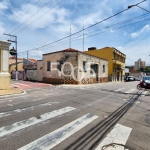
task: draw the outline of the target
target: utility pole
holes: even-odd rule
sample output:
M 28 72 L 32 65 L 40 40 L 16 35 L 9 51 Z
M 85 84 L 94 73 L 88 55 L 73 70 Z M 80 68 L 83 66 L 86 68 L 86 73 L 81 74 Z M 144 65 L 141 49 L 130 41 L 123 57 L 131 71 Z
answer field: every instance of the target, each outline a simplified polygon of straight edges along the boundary
M 9 40 L 7 41 L 15 43 L 16 51 L 16 80 L 18 80 L 18 72 L 17 59 L 17 36 L 8 34 L 6 34 L 5 33 L 3 34 L 11 37 L 14 37 L 16 39 L 14 40 Z
M 28 54 L 29 54 L 27 50 L 27 68 L 29 63 L 28 58 L 29 60 Z
M 84 21 L 83 23 L 83 52 L 84 50 Z

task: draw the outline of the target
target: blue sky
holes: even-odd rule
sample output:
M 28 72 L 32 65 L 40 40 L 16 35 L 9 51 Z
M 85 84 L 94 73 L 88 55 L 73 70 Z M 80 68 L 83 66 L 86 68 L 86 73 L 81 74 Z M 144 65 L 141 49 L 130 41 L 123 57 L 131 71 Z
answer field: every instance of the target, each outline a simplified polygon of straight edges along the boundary
M 17 35 L 18 39 L 18 57 L 27 57 L 26 51 L 36 48 L 36 50 L 29 52 L 29 58 L 41 59 L 43 53 L 46 53 L 60 50 L 65 49 L 69 47 L 69 38 L 62 41 L 58 43 L 41 48 L 38 47 L 52 42 L 62 38 L 70 34 L 70 23 L 72 32 L 73 33 L 83 29 L 83 23 L 85 28 L 110 16 L 114 14 L 127 8 L 129 5 L 138 3 L 140 0 L 96 0 L 31 0 L 33 1 L 25 0 L 14 0 L 16 1 L 8 0 L 0 0 L 0 40 L 6 40 L 9 38 L 6 36 L 2 36 L 4 32 L 10 34 Z M 95 26 L 89 29 L 84 31 L 85 37 L 85 45 L 84 49 L 86 50 L 90 47 L 95 47 L 99 48 L 108 47 L 114 47 L 126 54 L 127 58 L 126 61 L 126 65 L 133 65 L 135 61 L 140 58 L 145 61 L 150 65 L 150 21 L 150 14 L 137 7 L 135 7 L 123 13 L 106 21 Z M 72 37 L 71 47 L 83 51 L 83 33 L 78 34 L 73 36 Z M 150 11 L 150 0 L 145 0 L 147 1 L 139 5 Z M 55 7 L 54 6 L 58 3 L 60 4 Z M 12 44 L 10 48 L 14 45 Z

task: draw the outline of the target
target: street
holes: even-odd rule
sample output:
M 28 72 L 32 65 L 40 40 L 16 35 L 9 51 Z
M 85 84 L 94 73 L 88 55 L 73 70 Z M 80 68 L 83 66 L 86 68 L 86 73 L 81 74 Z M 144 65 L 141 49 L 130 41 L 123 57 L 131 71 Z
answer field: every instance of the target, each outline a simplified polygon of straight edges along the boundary
M 44 149 L 63 150 L 68 150 L 72 149 L 81 150 L 99 150 L 105 147 L 105 149 L 114 149 L 114 146 L 120 150 L 124 148 L 131 150 L 150 150 L 150 91 L 138 90 L 135 88 L 139 81 L 132 82 L 113 82 L 78 86 L 76 85 L 64 86 L 66 85 L 55 86 L 44 84 L 37 86 L 35 85 L 30 88 L 21 88 L 26 90 L 26 94 L 7 97 L 0 97 L 0 150 L 14 150 L 18 149 L 22 150 L 29 149 L 40 150 Z M 13 81 L 11 85 L 19 85 L 24 87 L 28 87 L 26 82 L 17 81 Z

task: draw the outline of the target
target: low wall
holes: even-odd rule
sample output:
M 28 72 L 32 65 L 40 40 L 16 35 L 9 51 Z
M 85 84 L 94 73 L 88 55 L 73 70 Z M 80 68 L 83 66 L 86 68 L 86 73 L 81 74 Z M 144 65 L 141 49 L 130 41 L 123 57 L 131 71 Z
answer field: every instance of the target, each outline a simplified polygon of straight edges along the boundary
M 38 81 L 38 79 L 37 70 L 27 70 L 26 73 L 26 79 L 29 80 L 34 81 Z
M 97 78 L 90 78 L 92 79 L 86 78 L 88 79 L 82 79 L 81 82 L 77 81 L 73 79 L 65 79 L 59 78 L 61 79 L 57 78 L 49 78 L 43 77 L 43 80 L 41 80 L 45 83 L 58 84 L 86 84 L 99 83 L 108 82 L 108 78 L 106 77 L 98 78 L 98 82 L 96 79 Z

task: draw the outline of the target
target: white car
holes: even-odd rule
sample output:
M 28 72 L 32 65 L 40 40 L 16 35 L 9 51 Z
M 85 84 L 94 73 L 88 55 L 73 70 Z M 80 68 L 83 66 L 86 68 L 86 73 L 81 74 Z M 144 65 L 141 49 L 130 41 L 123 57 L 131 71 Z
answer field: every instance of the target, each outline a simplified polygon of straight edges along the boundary
M 127 81 L 134 81 L 134 80 L 133 76 L 128 76 L 126 80 Z

